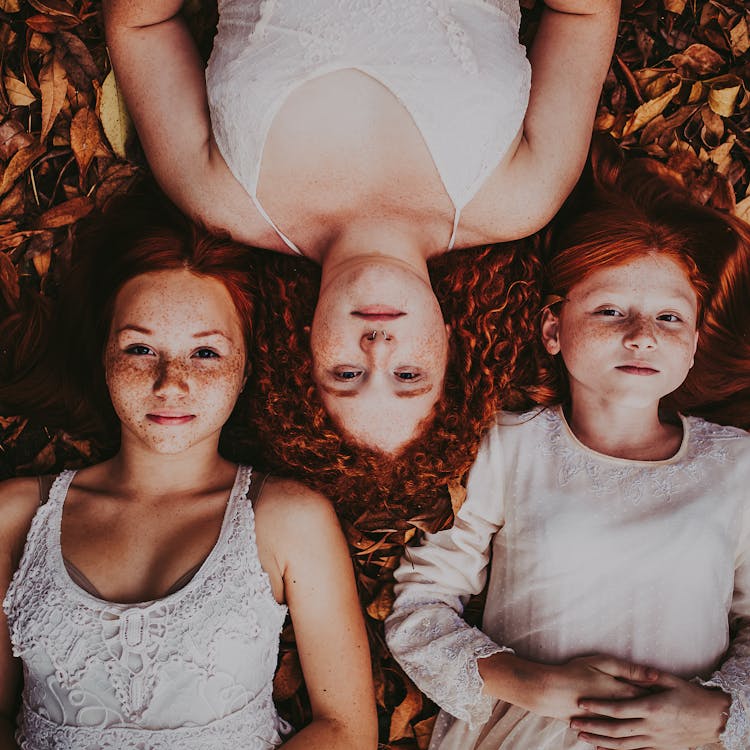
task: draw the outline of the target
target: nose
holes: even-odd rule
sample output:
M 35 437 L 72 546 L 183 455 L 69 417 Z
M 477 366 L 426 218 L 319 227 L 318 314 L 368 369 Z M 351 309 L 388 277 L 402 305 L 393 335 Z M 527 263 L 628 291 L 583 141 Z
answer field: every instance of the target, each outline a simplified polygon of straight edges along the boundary
M 394 337 L 386 331 L 381 329 L 374 329 L 364 332 L 360 339 L 360 347 L 364 353 L 373 358 L 376 364 L 380 363 L 389 356 L 394 344 Z
M 175 395 L 181 395 L 189 391 L 186 369 L 184 365 L 179 361 L 168 359 L 164 359 L 159 363 L 154 384 L 154 393 L 161 396 Z
M 624 344 L 627 348 L 635 350 L 648 349 L 654 349 L 657 345 L 657 341 L 654 328 L 654 323 L 649 317 L 640 315 L 634 317 L 624 337 Z

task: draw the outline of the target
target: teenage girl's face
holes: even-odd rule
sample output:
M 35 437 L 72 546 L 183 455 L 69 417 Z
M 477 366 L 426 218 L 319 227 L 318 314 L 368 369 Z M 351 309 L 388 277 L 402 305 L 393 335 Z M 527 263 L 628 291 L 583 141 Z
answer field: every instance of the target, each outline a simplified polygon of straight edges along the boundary
M 311 347 L 315 380 L 324 405 L 334 421 L 358 443 L 389 453 L 396 452 L 417 434 L 419 423 L 430 415 L 442 392 L 448 353 L 448 330 L 431 286 L 407 265 L 396 260 L 364 257 L 333 276 L 322 287 L 311 330 Z
M 603 406 L 608 403 L 636 408 L 657 407 L 660 398 L 675 390 L 685 379 L 692 364 L 697 342 L 697 297 L 683 267 L 667 256 L 651 253 L 624 264 L 593 271 L 571 289 L 557 316 L 548 311 L 543 321 L 543 341 L 549 353 L 561 353 L 569 378 L 571 397 L 574 402 Z
M 177 454 L 199 444 L 217 444 L 220 431 L 230 415 L 245 381 L 246 353 L 242 328 L 230 295 L 219 281 L 181 269 L 147 273 L 129 280 L 117 295 L 111 327 L 104 355 L 105 372 L 112 403 L 121 422 L 123 446 L 129 440 L 158 453 Z

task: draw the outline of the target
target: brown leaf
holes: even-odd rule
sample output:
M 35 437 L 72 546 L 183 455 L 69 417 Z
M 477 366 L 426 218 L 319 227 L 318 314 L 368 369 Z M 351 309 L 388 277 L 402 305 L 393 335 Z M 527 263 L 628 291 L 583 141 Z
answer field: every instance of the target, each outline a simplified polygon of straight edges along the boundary
M 716 148 L 721 142 L 725 131 L 723 119 L 709 108 L 705 106 L 701 108 L 701 118 L 703 125 L 701 132 L 701 139 L 704 145 L 709 149 Z
M 736 213 L 738 217 L 749 223 L 750 223 L 750 195 L 749 195 L 737 203 L 736 208 Z
M 80 196 L 66 201 L 51 208 L 46 211 L 39 217 L 35 223 L 38 228 L 49 229 L 66 226 L 75 222 L 87 215 L 93 210 L 94 206 L 90 198 L 84 196 Z
M 75 26 L 78 22 L 63 18 L 56 18 L 54 19 L 49 16 L 42 14 L 37 14 L 26 19 L 26 25 L 33 30 L 45 34 L 54 34 L 61 30 Z
M 7 73 L 3 78 L 3 82 L 11 105 L 16 106 L 27 106 L 35 101 L 36 98 L 26 85 L 19 79 Z
M 664 0 L 664 7 L 666 11 L 680 15 L 682 14 L 686 6 L 686 0 Z
M 61 59 L 70 79 L 78 89 L 86 89 L 91 86 L 91 82 L 99 77 L 100 73 L 87 47 L 76 35 L 66 31 L 61 31 L 56 37 L 64 46 Z
M 30 145 L 35 142 L 33 136 L 28 133 L 25 128 L 18 120 L 13 119 L 9 119 L 0 124 L 0 160 L 7 161 L 20 149 Z
M 390 614 L 392 610 L 394 598 L 392 585 L 384 585 L 379 591 L 377 596 L 366 608 L 368 615 L 377 621 L 383 622 Z
M 465 501 L 467 493 L 465 486 L 457 479 L 453 479 L 448 482 L 448 489 L 451 501 L 452 510 L 454 514 L 457 513 Z
M 435 715 L 427 718 L 413 725 L 414 733 L 419 750 L 428 750 L 435 722 L 437 716 Z
M 286 651 L 281 654 L 278 668 L 273 683 L 273 698 L 277 701 L 281 701 L 286 700 L 294 696 L 301 686 L 303 677 L 297 653 L 294 651 Z
M 691 74 L 697 76 L 703 76 L 718 72 L 724 64 L 723 58 L 711 48 L 703 44 L 697 43 L 691 45 L 681 53 L 671 55 L 668 59 L 677 68 L 685 73 Z
M 101 179 L 97 188 L 94 194 L 94 198 L 97 208 L 104 209 L 110 200 L 115 196 L 124 193 L 141 174 L 141 170 L 135 165 L 128 163 L 114 163 L 108 167 Z
M 708 154 L 708 159 L 716 165 L 718 173 L 726 176 L 732 164 L 731 150 L 736 140 L 736 135 L 730 134 L 726 141 L 712 150 Z
M 402 739 L 414 737 L 414 732 L 411 725 L 412 721 L 418 716 L 422 709 L 423 701 L 421 693 L 408 679 L 405 683 L 407 691 L 406 695 L 400 704 L 396 706 L 391 717 L 389 736 L 389 741 L 396 741 Z
M 14 13 L 20 11 L 20 0 L 0 0 L 0 11 L 3 11 L 7 13 Z
M 14 306 L 18 301 L 20 297 L 20 290 L 17 272 L 15 267 L 9 257 L 4 252 L 0 252 L 0 288 L 2 295 L 8 303 Z
M 743 55 L 750 47 L 750 35 L 748 31 L 748 25 L 745 17 L 741 15 L 740 20 L 729 30 L 731 52 L 737 57 Z
M 23 183 L 17 182 L 13 188 L 0 200 L 0 217 L 21 216 L 24 214 L 25 205 L 25 189 Z
M 4 195 L 12 186 L 19 177 L 41 156 L 45 153 L 45 148 L 41 143 L 33 142 L 32 144 L 17 151 L 11 159 L 4 171 L 0 180 L 0 196 Z
M 79 169 L 80 182 L 83 186 L 83 181 L 92 160 L 96 153 L 101 141 L 98 121 L 93 111 L 86 107 L 82 107 L 73 117 L 70 128 L 70 144 Z
M 58 55 L 55 51 L 42 69 L 39 76 L 39 80 L 42 96 L 42 128 L 40 139 L 44 143 L 55 120 L 65 104 L 67 89 L 67 74 L 59 59 Z
M 28 0 L 29 4 L 42 13 L 58 18 L 65 18 L 77 21 L 79 20 L 70 4 L 64 0 Z
M 661 95 L 639 106 L 625 125 L 622 133 L 623 137 L 633 133 L 643 127 L 657 116 L 663 112 L 682 87 L 680 83 Z

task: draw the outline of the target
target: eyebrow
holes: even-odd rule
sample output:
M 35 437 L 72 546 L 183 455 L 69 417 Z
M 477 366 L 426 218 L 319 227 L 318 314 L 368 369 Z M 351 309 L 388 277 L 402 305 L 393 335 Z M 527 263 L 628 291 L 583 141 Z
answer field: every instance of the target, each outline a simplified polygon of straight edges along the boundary
M 359 395 L 359 391 L 355 389 L 339 389 L 333 388 L 320 382 L 319 386 L 328 394 L 345 398 L 351 398 Z M 420 396 L 432 391 L 434 386 L 429 384 L 415 389 L 394 392 L 397 398 L 412 398 Z
M 128 324 L 118 329 L 116 333 L 119 334 L 129 330 L 137 333 L 141 333 L 145 335 L 152 335 L 154 332 L 147 328 L 133 324 Z M 218 329 L 209 330 L 200 332 L 193 334 L 193 338 L 195 339 L 208 337 L 214 335 L 218 335 L 228 340 L 231 340 L 229 336 L 224 332 Z

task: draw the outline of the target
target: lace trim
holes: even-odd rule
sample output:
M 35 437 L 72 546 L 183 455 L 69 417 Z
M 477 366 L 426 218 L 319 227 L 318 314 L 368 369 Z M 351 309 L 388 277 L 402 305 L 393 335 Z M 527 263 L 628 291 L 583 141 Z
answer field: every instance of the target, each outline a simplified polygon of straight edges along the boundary
M 16 736 L 21 750 L 82 750 L 182 750 L 238 750 L 269 750 L 283 744 L 279 731 L 285 728 L 279 723 L 271 699 L 266 699 L 248 705 L 236 712 L 203 726 L 187 726 L 170 729 L 151 730 L 134 727 L 83 727 L 58 725 L 41 716 L 24 705 L 22 712 L 22 723 Z
M 745 750 L 750 744 L 750 685 L 748 685 L 748 664 L 735 664 L 731 659 L 707 681 L 698 680 L 699 684 L 709 688 L 719 688 L 731 696 L 731 701 L 728 718 L 724 730 L 720 736 L 720 740 L 726 750 Z
M 481 631 L 468 625 L 454 610 L 441 601 L 425 601 L 411 598 L 410 602 L 398 601 L 398 607 L 386 622 L 386 640 L 394 656 L 414 682 L 428 697 L 453 716 L 467 722 L 472 730 L 486 723 L 491 714 L 494 699 L 482 693 L 484 684 L 478 669 L 478 660 L 499 653 L 513 653 L 512 649 L 498 645 Z
M 557 408 L 544 410 L 538 417 L 546 420 L 547 438 L 538 444 L 538 448 L 545 457 L 553 458 L 559 463 L 558 478 L 559 486 L 565 486 L 583 472 L 594 493 L 601 495 L 615 493 L 636 505 L 644 498 L 658 498 L 667 503 L 685 487 L 703 481 L 705 468 L 703 459 L 709 459 L 722 465 L 730 461 L 728 447 L 721 443 L 722 439 L 739 439 L 740 431 L 714 424 L 692 417 L 682 417 L 684 433 L 683 444 L 676 455 L 667 460 L 648 462 L 618 459 L 597 453 L 579 443 L 568 427 L 561 410 Z M 643 472 L 644 465 L 649 465 L 653 470 Z

